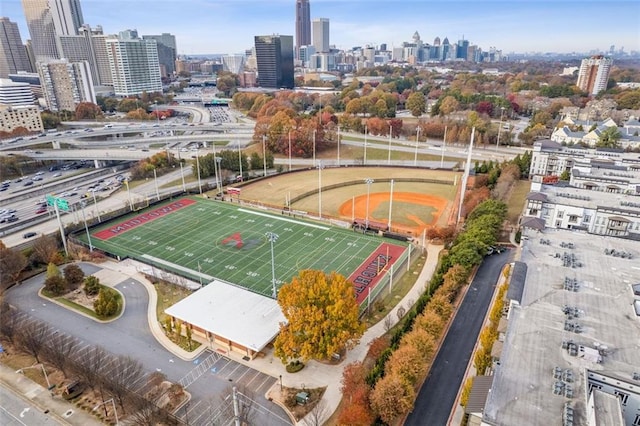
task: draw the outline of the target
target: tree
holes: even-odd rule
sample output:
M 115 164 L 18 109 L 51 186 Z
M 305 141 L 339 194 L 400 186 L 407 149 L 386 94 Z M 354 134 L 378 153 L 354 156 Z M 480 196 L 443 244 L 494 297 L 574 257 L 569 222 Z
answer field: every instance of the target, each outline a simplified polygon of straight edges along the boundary
M 73 360 L 80 348 L 80 342 L 76 339 L 70 336 L 65 335 L 61 333 L 55 333 L 48 339 L 45 345 L 44 354 L 45 359 L 59 370 L 63 372 L 64 376 L 68 377 L 70 367 L 73 362 Z
M 401 345 L 407 345 L 415 347 L 421 355 L 423 361 L 429 362 L 435 353 L 436 345 L 436 338 L 425 330 L 414 326 L 414 327 L 411 331 L 404 335 L 401 341 Z
M 2 241 L 0 241 L 0 269 L 2 272 L 0 275 L 0 290 L 4 290 L 17 281 L 21 273 L 28 264 L 27 258 L 20 251 L 9 248 L 6 247 Z
M 54 114 L 45 111 L 41 113 L 41 119 L 43 123 L 43 127 L 46 129 L 55 129 L 61 122 L 60 118 Z
M 99 279 L 97 277 L 93 276 L 87 276 L 84 280 L 84 290 L 86 294 L 90 296 L 98 294 L 101 288 Z
M 622 136 L 617 127 L 613 126 L 612 127 L 608 127 L 600 134 L 598 142 L 596 143 L 596 147 L 611 148 L 615 148 L 619 147 L 618 142 Z
M 99 292 L 98 297 L 94 302 L 94 309 L 97 316 L 102 317 L 108 317 L 116 314 L 118 310 L 119 306 L 119 295 L 116 291 L 109 288 L 102 287 Z
M 314 358 L 327 359 L 344 348 L 349 348 L 356 344 L 366 327 L 359 320 L 359 311 L 353 286 L 344 276 L 336 273 L 326 274 L 322 271 L 304 270 L 289 283 L 282 286 L 278 295 L 278 302 L 287 321 L 280 324 L 280 332 L 275 342 L 275 354 L 285 363 L 287 359 L 300 357 L 304 359 Z
M 34 357 L 37 363 L 41 363 L 39 357 L 43 351 L 46 343 L 51 334 L 51 329 L 49 325 L 38 320 L 29 320 L 20 330 L 18 337 L 18 347 L 24 352 Z
M 341 391 L 344 398 L 348 397 L 349 403 L 340 413 L 339 420 L 339 424 L 358 425 L 367 426 L 373 423 L 374 416 L 370 408 L 369 396 L 371 389 L 366 382 L 367 370 L 359 360 L 346 366 L 343 372 Z
M 75 120 L 91 119 L 95 119 L 101 117 L 102 117 L 102 112 L 101 108 L 97 105 L 90 102 L 81 102 L 76 106 L 75 113 Z
M 459 102 L 452 96 L 446 96 L 442 101 L 440 105 L 439 110 L 441 115 L 447 115 L 459 109 Z
M 56 296 L 63 294 L 67 291 L 67 287 L 65 279 L 60 275 L 55 275 L 46 278 L 44 283 L 44 287 L 51 295 Z
M 74 264 L 68 264 L 64 269 L 64 278 L 69 289 L 73 289 L 77 288 L 84 280 L 85 276 L 83 271 L 78 265 Z
M 570 179 L 570 171 L 567 169 L 562 172 L 559 178 L 560 180 L 565 181 L 569 181 Z
M 124 412 L 125 411 L 124 402 L 125 397 L 133 390 L 131 386 L 139 381 L 144 374 L 142 364 L 138 361 L 128 356 L 121 355 L 116 357 L 114 361 L 109 364 L 110 370 L 108 375 L 104 377 L 105 391 L 116 400 Z
M 58 248 L 57 241 L 52 237 L 44 235 L 36 239 L 33 244 L 31 258 L 33 262 L 41 264 L 56 262 L 60 260 L 58 256 Z
M 406 342 L 406 343 L 395 350 L 387 362 L 385 370 L 385 374 L 396 375 L 413 386 L 417 381 L 426 370 L 426 365 L 423 356 L 417 347 Z
M 397 375 L 389 374 L 378 381 L 371 395 L 371 404 L 374 411 L 382 420 L 388 424 L 392 424 L 398 416 L 409 411 L 412 407 L 415 396 L 415 392 L 412 386 Z
M 426 112 L 426 103 L 424 95 L 422 92 L 413 92 L 408 98 L 406 102 L 406 108 L 411 111 L 411 112 L 414 117 L 418 117 Z

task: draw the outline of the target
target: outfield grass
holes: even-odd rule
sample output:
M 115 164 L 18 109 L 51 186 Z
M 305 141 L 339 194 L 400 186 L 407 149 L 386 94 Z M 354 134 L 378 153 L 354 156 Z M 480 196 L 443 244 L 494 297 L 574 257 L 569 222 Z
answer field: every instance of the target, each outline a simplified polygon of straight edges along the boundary
M 272 232 L 280 236 L 274 244 L 276 286 L 289 281 L 303 269 L 316 269 L 328 272 L 336 271 L 348 277 L 375 252 L 383 240 L 378 237 L 365 235 L 346 230 L 309 222 L 287 216 L 243 208 L 237 205 L 192 197 L 186 197 L 192 204 L 155 218 L 103 240 L 98 238 L 96 234 L 142 215 L 142 211 L 91 231 L 93 246 L 121 257 L 129 256 L 204 283 L 208 283 L 215 277 L 249 289 L 260 294 L 272 295 L 271 256 L 270 244 L 264 233 Z M 383 241 L 405 248 L 406 244 L 395 241 Z M 77 238 L 86 241 L 86 235 L 80 234 Z M 163 205 L 159 205 L 147 210 L 151 212 Z

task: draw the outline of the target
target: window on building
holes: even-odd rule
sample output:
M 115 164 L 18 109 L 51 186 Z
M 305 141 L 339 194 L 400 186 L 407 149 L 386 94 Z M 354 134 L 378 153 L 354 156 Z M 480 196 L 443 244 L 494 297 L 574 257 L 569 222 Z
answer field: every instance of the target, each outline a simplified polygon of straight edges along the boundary
M 633 421 L 632 425 L 635 426 L 640 426 L 640 414 L 637 414 L 634 421 Z
M 564 214 L 564 212 L 562 211 L 558 211 L 557 218 L 559 219 L 563 218 Z

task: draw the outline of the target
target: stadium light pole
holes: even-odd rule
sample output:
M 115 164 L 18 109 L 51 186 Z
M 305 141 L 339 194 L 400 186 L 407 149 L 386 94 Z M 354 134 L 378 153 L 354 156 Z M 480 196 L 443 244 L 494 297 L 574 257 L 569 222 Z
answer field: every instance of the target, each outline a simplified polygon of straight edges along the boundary
M 155 166 L 153 170 L 154 176 L 155 188 L 156 192 L 156 196 L 158 201 L 160 200 L 158 184 L 157 177 L 157 172 Z
M 242 156 L 240 147 L 240 143 L 239 142 L 237 146 L 238 150 L 239 168 L 240 176 L 240 180 L 242 183 L 244 179 L 243 175 L 242 158 Z
M 202 195 L 201 175 L 200 171 L 199 160 L 199 150 L 197 150 L 196 153 L 196 162 L 197 172 L 199 191 L 200 195 Z
M 340 127 L 338 124 L 337 129 L 337 162 L 338 168 L 340 165 Z
M 182 183 L 183 191 L 184 192 L 186 193 L 186 186 L 185 182 L 183 166 L 182 161 L 179 162 L 180 167 Z
M 416 138 L 416 142 L 414 160 L 414 166 L 417 166 L 417 162 L 418 146 L 420 131 L 420 127 L 417 127 L 416 130 L 417 135 Z
M 289 168 L 289 172 L 291 172 L 292 168 L 292 152 L 291 154 L 292 149 L 291 134 L 291 130 L 289 130 L 288 133 L 288 152 Z
M 367 157 L 367 141 L 368 129 L 366 125 L 365 126 L 364 131 L 365 129 L 364 136 L 364 155 L 363 164 L 366 165 Z
M 274 242 L 278 240 L 278 235 L 272 232 L 268 232 L 265 234 L 270 243 L 271 253 L 271 258 L 272 280 L 272 296 L 275 300 L 277 296 L 276 286 L 275 267 L 274 246 Z
M 218 191 L 220 187 L 218 184 L 218 174 L 216 166 L 217 162 L 217 158 L 218 158 L 216 154 L 215 144 L 212 140 L 212 147 L 214 163 L 214 171 L 215 177 L 216 191 Z
M 502 127 L 503 114 L 505 109 L 504 107 L 501 107 L 501 111 L 499 127 L 498 136 L 497 134 L 496 152 L 498 151 L 499 147 L 500 138 Z
M 317 129 L 314 129 L 313 132 L 313 167 L 316 167 L 316 135 Z
M 317 166 L 318 170 L 318 187 L 319 207 L 319 217 L 322 218 L 322 172 L 323 166 L 322 161 L 319 161 Z
M 445 126 L 445 130 L 444 132 L 442 148 L 441 153 L 441 162 L 440 167 L 443 168 L 444 158 L 445 148 L 446 144 L 447 126 Z
M 365 223 L 367 230 L 369 226 L 369 218 L 370 194 L 370 190 L 371 184 L 375 181 L 371 178 L 367 178 L 366 177 L 365 182 L 367 185 L 367 197 L 366 212 L 366 216 Z
M 392 130 L 392 126 L 390 122 L 389 126 L 390 130 L 389 131 L 389 135 L 388 154 L 388 164 L 392 163 L 391 162 L 391 148 Z
M 267 173 L 266 160 L 266 135 L 263 135 L 262 139 L 263 145 L 263 161 L 264 175 L 266 178 Z
M 223 180 L 221 174 L 221 165 L 222 159 L 221 157 L 217 157 L 216 160 L 218 173 L 217 176 L 219 175 L 220 186 L 216 189 L 218 190 L 220 194 L 223 194 Z

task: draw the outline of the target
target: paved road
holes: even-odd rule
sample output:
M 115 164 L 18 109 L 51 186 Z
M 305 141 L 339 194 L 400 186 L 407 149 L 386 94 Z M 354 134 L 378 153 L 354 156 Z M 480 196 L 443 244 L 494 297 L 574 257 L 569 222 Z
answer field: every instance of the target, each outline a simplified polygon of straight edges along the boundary
M 177 382 L 194 372 L 200 363 L 212 356 L 211 352 L 205 351 L 194 361 L 184 361 L 174 356 L 155 340 L 148 326 L 147 314 L 148 296 L 143 284 L 131 279 L 127 279 L 115 286 L 124 295 L 126 303 L 125 311 L 119 319 L 107 324 L 98 323 L 41 298 L 37 295 L 38 289 L 43 285 L 44 274 L 25 281 L 18 286 L 12 287 L 6 294 L 6 300 L 27 314 L 42 320 L 61 332 L 81 339 L 82 352 L 87 346 L 100 345 L 113 354 L 132 356 L 141 363 L 148 372 L 158 371 L 164 373 L 170 381 Z M 205 370 L 190 383 L 186 383 L 192 395 L 190 418 L 199 417 L 203 424 L 207 422 L 207 415 L 215 410 L 220 400 L 219 394 L 226 392 L 229 385 L 235 382 L 243 384 L 239 377 L 220 375 L 222 365 L 229 371 L 243 371 L 243 377 L 263 377 L 246 384 L 249 386 L 266 383 L 272 385 L 277 379 L 255 371 L 225 358 L 216 360 L 217 371 Z M 269 409 L 257 414 L 260 424 L 269 425 L 286 425 L 279 419 L 289 419 L 283 410 L 264 398 L 265 386 L 260 387 L 254 395 L 257 403 Z M 89 264 L 79 264 L 86 274 L 95 273 L 100 268 Z
M 41 412 L 41 410 L 30 402 L 24 399 L 11 390 L 0 383 L 0 425 L 7 426 L 28 426 L 55 425 L 59 422 L 48 414 Z
M 463 301 L 431 369 L 430 373 L 419 392 L 413 411 L 408 417 L 405 426 L 446 425 L 453 407 L 458 391 L 463 379 L 471 354 L 489 306 L 502 266 L 512 260 L 513 249 L 506 252 L 487 257 L 479 269 Z

